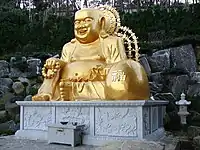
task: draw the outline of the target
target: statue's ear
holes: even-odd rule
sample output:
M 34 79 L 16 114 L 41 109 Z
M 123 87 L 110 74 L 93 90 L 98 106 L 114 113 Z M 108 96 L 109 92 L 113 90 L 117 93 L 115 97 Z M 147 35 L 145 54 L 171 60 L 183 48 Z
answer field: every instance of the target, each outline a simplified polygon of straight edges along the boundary
M 105 17 L 101 17 L 99 20 L 100 28 L 100 36 L 101 38 L 105 38 L 109 36 L 109 35 L 110 34 L 106 33 L 105 28 Z
M 99 20 L 99 25 L 100 23 L 101 30 L 104 29 L 105 29 L 105 17 L 101 17 Z

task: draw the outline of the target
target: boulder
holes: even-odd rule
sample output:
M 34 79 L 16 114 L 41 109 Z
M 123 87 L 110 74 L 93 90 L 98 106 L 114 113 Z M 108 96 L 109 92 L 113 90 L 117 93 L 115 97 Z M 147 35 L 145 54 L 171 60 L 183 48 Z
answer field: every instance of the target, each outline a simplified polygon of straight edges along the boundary
M 12 96 L 14 97 L 10 97 L 10 99 L 7 99 L 5 103 L 5 109 L 12 118 L 15 119 L 15 116 L 20 113 L 20 108 L 16 103 L 16 101 L 22 101 L 25 99 L 21 96 Z
M 167 75 L 169 76 L 165 76 L 164 89 L 167 91 L 172 92 L 172 93 L 175 97 L 175 98 L 179 99 L 181 94 L 182 93 L 184 92 L 185 94 L 188 88 L 188 85 L 189 79 L 188 75 L 177 75 L 179 76 L 173 75 Z
M 33 55 L 32 55 L 30 59 L 33 58 L 37 58 L 41 60 L 43 65 L 47 59 L 53 57 L 53 54 L 47 53 L 46 52 L 44 53 L 39 52 L 41 53 L 36 53 Z
M 190 110 L 190 114 L 187 119 L 190 125 L 196 126 L 200 126 L 200 113 L 196 111 L 192 110 Z M 200 105 L 196 106 L 195 107 L 197 107 L 198 110 L 199 106 Z M 191 108 L 196 109 L 194 107 L 194 106 Z M 192 105 L 196 105 L 198 104 L 194 104 Z
M 23 94 L 25 90 L 25 86 L 20 82 L 14 82 L 12 86 L 12 87 L 14 91 L 17 95 Z
M 151 57 L 148 57 L 149 65 L 150 63 L 151 70 L 153 73 L 158 72 L 160 72 L 170 69 L 170 51 L 168 50 L 160 50 L 162 51 L 158 51 L 154 53 L 153 54 Z
M 11 103 L 7 102 L 5 105 L 5 109 L 12 118 L 14 119 L 17 113 L 18 114 L 20 111 L 19 106 L 17 104 L 13 103 Z
M 13 83 L 12 79 L 8 78 L 0 78 L 0 86 L 2 86 L 2 85 L 7 87 L 10 88 L 11 88 Z
M 197 136 L 193 138 L 193 146 L 194 146 L 196 150 L 199 150 L 200 148 L 200 136 Z
M 190 72 L 189 77 L 190 75 L 190 84 L 200 83 L 200 72 Z
M 0 60 L 0 66 L 1 70 L 0 73 L 0 78 L 8 77 L 9 75 L 10 70 L 10 66 L 8 62 L 4 60 Z
M 197 84 L 190 85 L 188 86 L 187 95 L 187 96 L 191 98 L 191 97 L 195 98 L 196 97 L 200 97 L 200 83 L 195 83 Z
M 195 55 L 194 50 L 192 46 L 193 45 L 186 45 L 184 46 L 177 47 L 173 48 L 170 48 L 171 58 L 171 68 L 176 69 L 178 69 L 183 70 L 187 72 L 196 72 L 197 70 L 197 64 Z
M 42 84 L 44 80 L 43 76 L 38 76 L 36 81 L 38 81 L 36 82 Z
M 31 91 L 32 87 L 33 86 L 28 85 L 26 88 L 25 92 L 26 94 L 24 95 L 29 95 Z
M 5 109 L 4 99 L 3 101 L 1 97 L 0 102 L 0 111 L 6 110 Z M 3 96 L 2 95 L 2 97 L 3 97 Z
M 171 149 L 174 150 L 197 150 L 199 149 L 194 149 L 194 147 L 193 142 L 189 140 L 185 137 L 180 137 L 182 135 L 178 135 L 179 137 L 179 141 L 180 140 L 177 144 L 175 148 L 176 149 Z
M 30 86 L 31 86 L 35 85 L 37 82 L 37 78 L 31 78 L 30 80 L 29 78 Z
M 154 95 L 154 99 L 157 100 L 162 100 L 174 102 L 176 99 L 172 93 L 158 93 Z
M 7 112 L 5 110 L 1 110 L 0 113 L 0 123 L 6 122 L 5 121 L 7 117 Z
M 24 100 L 25 101 L 32 101 L 32 95 L 29 95 L 25 97 Z
M 174 144 L 168 144 L 166 145 L 164 150 L 176 150 L 176 145 Z
M 157 100 L 164 100 L 169 102 L 166 108 L 166 111 L 169 112 L 176 111 L 177 113 L 178 110 L 176 105 L 175 104 L 176 99 L 172 93 L 158 93 L 154 95 L 154 99 Z
M 30 95 L 29 94 L 31 90 L 33 85 L 34 86 L 37 82 L 37 78 L 28 79 L 26 78 L 19 77 L 18 80 L 19 82 L 20 80 L 21 84 L 22 82 L 25 87 L 25 91 L 26 95 Z
M 19 114 L 20 110 L 19 111 L 19 106 L 14 102 L 18 101 L 22 101 L 25 99 L 21 96 L 16 96 L 12 93 L 9 92 L 7 93 L 2 97 L 1 101 L 4 101 L 5 109 L 8 113 L 10 116 L 15 117 L 16 114 Z
M 16 123 L 14 130 L 15 132 L 19 130 L 20 130 L 20 123 L 18 123 L 20 122 Z
M 6 93 L 11 91 L 11 89 L 6 86 L 2 85 L 0 85 L 0 97 L 1 97 Z
M 25 86 L 31 85 L 30 81 L 28 81 L 30 80 L 24 77 L 20 77 L 16 80 L 20 82 Z
M 8 78 L 0 78 L 0 98 L 3 97 L 4 94 L 11 91 L 12 90 L 12 86 L 13 82 L 12 79 Z
M 163 85 L 162 84 L 158 84 L 154 82 L 149 82 L 150 90 L 151 94 L 154 95 L 157 93 L 161 92 L 163 87 Z
M 164 81 L 163 77 L 162 72 L 155 72 L 157 73 L 152 73 L 150 76 L 150 81 L 157 83 L 163 83 L 163 79 Z
M 172 92 L 176 98 L 180 98 L 181 93 L 185 92 L 186 90 L 187 92 L 189 77 L 186 75 L 179 75 L 181 76 L 177 76 L 173 79 L 172 80 L 171 85 L 172 83 Z
M 38 91 L 38 90 L 41 86 L 41 83 L 38 83 L 34 85 L 31 87 L 35 89 Z
M 2 123 L 0 125 L 0 130 L 3 131 L 9 131 L 7 130 L 15 132 L 16 130 L 16 125 L 14 121 L 12 120 L 10 121 L 6 121 L 8 122 Z
M 37 85 L 31 86 L 27 86 L 26 91 L 26 95 L 34 95 L 38 93 L 38 90 L 40 86 L 36 84 Z
M 17 68 L 12 68 L 10 69 L 9 78 L 15 79 L 19 77 L 26 77 L 26 74 L 21 71 Z
M 14 121 L 19 123 L 20 121 L 20 114 L 16 114 L 15 119 Z
M 21 54 L 16 55 L 18 56 L 12 57 L 10 59 L 10 64 L 12 68 L 16 68 L 20 70 L 21 72 L 25 72 L 27 69 L 27 64 L 26 59 L 27 61 L 26 57 L 22 56 L 21 55 Z
M 197 136 L 200 136 L 200 127 L 196 126 L 189 126 L 187 131 L 188 135 L 188 138 L 191 139 L 192 139 Z
M 140 63 L 144 68 L 148 76 L 152 75 L 151 74 L 151 69 L 146 56 L 144 55 L 143 54 L 140 58 L 139 63 L 140 61 Z
M 27 73 L 29 78 L 36 77 L 41 74 L 41 66 L 42 64 L 40 59 L 34 58 L 29 59 L 27 60 L 28 68 L 28 73 Z

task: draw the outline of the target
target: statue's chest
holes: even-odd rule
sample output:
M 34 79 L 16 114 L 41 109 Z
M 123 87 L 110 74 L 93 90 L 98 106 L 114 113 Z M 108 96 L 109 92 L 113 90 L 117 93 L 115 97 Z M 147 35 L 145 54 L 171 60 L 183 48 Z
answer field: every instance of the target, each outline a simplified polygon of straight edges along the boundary
M 81 46 L 77 47 L 72 55 L 72 61 L 75 60 L 75 61 L 78 60 L 99 60 L 103 59 L 102 48 L 101 50 L 100 43 L 99 45 L 93 46 Z

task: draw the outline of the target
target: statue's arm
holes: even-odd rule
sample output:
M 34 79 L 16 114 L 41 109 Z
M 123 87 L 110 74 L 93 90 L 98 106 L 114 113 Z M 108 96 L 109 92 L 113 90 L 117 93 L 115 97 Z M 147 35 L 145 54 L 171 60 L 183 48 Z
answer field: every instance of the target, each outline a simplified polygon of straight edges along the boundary
M 68 50 L 69 48 L 68 44 L 65 44 L 63 47 L 60 59 L 56 58 L 51 58 L 47 59 L 44 68 L 43 73 L 42 73 L 44 77 L 44 81 L 42 85 L 38 91 L 38 94 L 32 97 L 34 98 L 31 98 L 35 101 L 39 101 L 44 100 L 48 101 L 53 99 L 55 100 L 59 98 L 59 94 L 56 92 L 56 88 L 58 84 L 58 80 L 60 79 L 60 71 L 63 66 L 68 62 L 69 58 Z M 56 72 L 55 70 L 56 68 Z
M 109 45 L 108 43 L 108 52 L 110 56 L 108 57 L 106 58 L 108 58 L 107 62 L 108 64 L 112 64 L 123 60 L 127 59 L 126 55 L 123 41 L 120 37 L 115 37 L 117 38 L 112 39 L 110 43 Z
M 60 71 L 65 65 L 66 67 L 67 62 L 69 62 L 69 52 L 68 52 L 70 48 L 69 49 L 69 45 L 68 43 L 64 45 L 61 53 L 61 57 L 60 59 L 58 58 L 53 58 L 53 57 L 46 60 L 46 62 L 43 68 L 42 73 L 44 77 L 44 78 L 51 79 L 55 77 L 57 73 L 58 75 Z
M 61 54 L 61 56 L 60 60 L 65 61 L 63 62 L 68 62 L 69 60 L 69 49 L 68 51 L 69 47 L 68 44 L 65 44 L 63 47 Z
M 60 60 L 64 61 L 66 63 L 70 62 L 72 55 L 76 47 L 76 41 L 75 40 L 71 40 L 71 42 L 65 44 L 63 47 Z
M 126 60 L 127 58 L 125 51 L 123 40 L 119 37 L 117 37 L 108 41 L 110 41 L 110 42 L 107 47 L 106 52 L 107 57 L 106 55 L 107 66 L 106 64 L 104 71 L 106 75 L 107 74 L 108 74 L 109 71 L 112 66 L 117 63 L 123 60 Z

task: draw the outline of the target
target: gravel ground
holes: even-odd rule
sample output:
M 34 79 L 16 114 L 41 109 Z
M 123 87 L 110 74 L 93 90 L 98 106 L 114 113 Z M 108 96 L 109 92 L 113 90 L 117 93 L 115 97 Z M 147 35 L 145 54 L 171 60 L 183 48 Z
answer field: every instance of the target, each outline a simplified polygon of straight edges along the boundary
M 146 145 L 150 148 L 147 149 L 150 150 L 163 150 L 163 148 L 158 148 L 156 149 L 156 147 L 159 147 L 158 143 L 160 142 L 164 144 L 165 146 L 164 150 L 174 150 L 178 141 L 179 141 L 180 137 L 181 136 L 174 137 L 173 135 L 169 135 L 165 136 L 158 141 L 152 145 L 150 141 L 150 143 L 146 142 L 139 142 L 139 145 L 137 141 L 127 142 L 123 142 L 126 143 L 123 147 L 125 148 L 120 148 L 122 144 L 121 142 L 108 143 L 108 145 L 103 145 L 99 147 L 91 146 L 84 146 L 86 145 L 80 146 L 74 147 L 74 148 L 70 146 L 58 144 L 48 144 L 47 141 L 36 140 L 18 139 L 13 135 L 10 136 L 0 136 L 0 150 L 147 150 L 145 147 Z M 129 147 L 133 147 L 131 149 L 127 148 Z M 149 143 L 151 145 L 149 146 L 148 145 Z
M 37 140 L 38 141 L 30 140 L 20 139 L 16 139 L 15 136 L 4 136 L 0 137 L 0 150 L 94 150 L 98 147 L 90 146 L 80 146 L 72 148 L 73 147 L 65 145 L 57 144 L 49 144 L 45 141 L 43 141 Z

